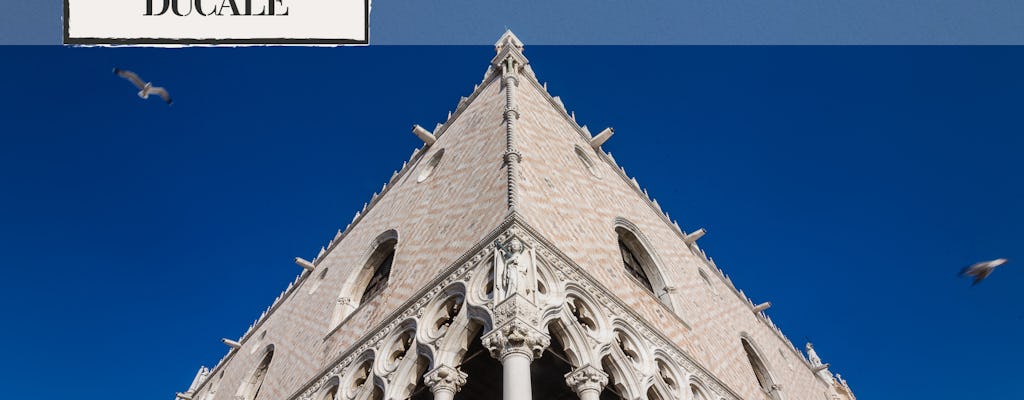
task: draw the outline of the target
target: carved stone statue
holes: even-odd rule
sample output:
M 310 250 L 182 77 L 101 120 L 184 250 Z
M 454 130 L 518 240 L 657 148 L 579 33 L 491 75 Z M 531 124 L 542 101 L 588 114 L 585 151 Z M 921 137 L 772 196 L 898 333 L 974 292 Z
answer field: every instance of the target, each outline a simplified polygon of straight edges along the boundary
M 506 246 L 496 240 L 495 273 L 500 280 L 496 286 L 500 289 L 496 300 L 501 301 L 515 293 L 530 297 L 534 291 L 535 280 L 533 268 L 533 255 L 531 251 L 527 251 L 519 239 L 513 238 Z
M 816 353 L 813 347 L 812 343 L 808 342 L 805 347 L 806 353 L 807 351 L 808 358 L 812 366 L 815 367 L 822 365 L 821 359 Z

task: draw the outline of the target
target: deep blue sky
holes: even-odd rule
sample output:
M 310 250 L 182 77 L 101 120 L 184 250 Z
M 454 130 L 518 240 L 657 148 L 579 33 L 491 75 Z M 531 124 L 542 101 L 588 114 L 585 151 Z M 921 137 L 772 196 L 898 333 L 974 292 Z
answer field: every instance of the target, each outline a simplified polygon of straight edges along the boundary
M 373 44 L 491 44 L 504 26 L 511 26 L 527 43 L 538 44 L 917 44 L 1024 44 L 1021 17 L 1024 13 L 1024 2 L 1017 0 L 717 0 L 643 0 L 621 1 L 567 0 L 453 0 L 407 1 L 377 0 L 371 2 L 370 39 Z M 63 2 L 59 0 L 8 1 L 0 13 L 0 44 L 61 44 Z M 135 7 L 142 13 L 145 6 L 144 0 L 120 0 L 127 7 Z M 284 4 L 302 3 L 296 0 L 284 0 Z
M 5 398 L 167 399 L 187 387 L 199 365 L 213 365 L 226 351 L 219 338 L 237 338 L 299 271 L 290 259 L 313 256 L 419 144 L 408 128 L 414 123 L 433 127 L 479 81 L 494 50 L 482 47 L 135 49 L 31 47 L 0 47 L 0 255 L 4 356 L 0 368 Z M 754 301 L 773 301 L 770 315 L 799 347 L 810 336 L 827 363 L 848 379 L 860 399 L 1024 398 L 1019 376 L 1024 317 L 1018 290 L 1024 282 L 1024 211 L 1021 206 L 1024 139 L 1024 49 L 995 47 L 526 47 L 538 75 L 592 131 L 614 125 L 617 134 L 605 146 L 686 229 L 708 228 L 701 245 Z M 170 89 L 177 102 L 171 107 L 137 98 L 130 84 L 110 74 L 114 66 L 130 69 Z M 977 288 L 954 276 L 962 265 L 999 256 L 1012 261 Z

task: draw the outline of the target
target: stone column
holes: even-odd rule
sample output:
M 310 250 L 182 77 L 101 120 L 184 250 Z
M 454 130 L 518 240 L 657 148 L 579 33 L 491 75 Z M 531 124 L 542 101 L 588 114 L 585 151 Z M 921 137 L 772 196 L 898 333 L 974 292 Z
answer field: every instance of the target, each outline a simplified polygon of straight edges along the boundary
M 530 372 L 530 365 L 534 359 L 539 358 L 544 350 L 551 342 L 547 334 L 536 328 L 539 310 L 521 294 L 514 294 L 495 307 L 495 328 L 482 337 L 483 345 L 489 349 L 491 356 L 501 361 L 503 368 L 503 400 L 532 400 L 532 386 Z
M 603 389 L 608 382 L 608 375 L 601 369 L 588 365 L 577 369 L 565 375 L 567 385 L 575 391 L 581 400 L 598 400 Z
M 444 365 L 442 365 L 428 372 L 424 376 L 424 383 L 429 387 L 433 394 L 435 400 L 452 400 L 454 396 L 462 387 L 466 382 L 467 374 L 456 368 Z

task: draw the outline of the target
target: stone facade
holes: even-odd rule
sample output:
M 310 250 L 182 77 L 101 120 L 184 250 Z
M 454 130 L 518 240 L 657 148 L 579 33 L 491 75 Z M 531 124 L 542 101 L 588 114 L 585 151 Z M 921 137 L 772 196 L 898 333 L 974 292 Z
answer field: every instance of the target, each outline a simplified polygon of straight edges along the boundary
M 425 142 L 353 219 L 312 261 L 297 260 L 303 271 L 238 341 L 226 340 L 232 349 L 213 369 L 201 368 L 190 387 L 177 397 L 198 400 L 477 398 L 529 399 L 539 390 L 530 380 L 558 372 L 559 392 L 583 399 L 854 399 L 847 382 L 832 375 L 809 346 L 807 359 L 765 315 L 766 305 L 755 306 L 695 244 L 702 232 L 683 232 L 600 145 L 612 132 L 591 135 L 537 80 L 516 36 L 507 31 L 496 44 L 496 54 L 482 81 L 433 132 L 417 127 L 414 132 Z M 486 367 L 501 374 L 492 381 L 484 379 Z

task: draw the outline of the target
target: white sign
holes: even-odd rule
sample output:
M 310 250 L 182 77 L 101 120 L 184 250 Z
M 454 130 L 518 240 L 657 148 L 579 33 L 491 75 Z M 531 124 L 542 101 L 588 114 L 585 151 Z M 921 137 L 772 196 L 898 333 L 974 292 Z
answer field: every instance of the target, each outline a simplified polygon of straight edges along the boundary
M 64 44 L 135 44 L 170 45 L 203 44 L 368 44 L 369 0 L 64 0 Z

